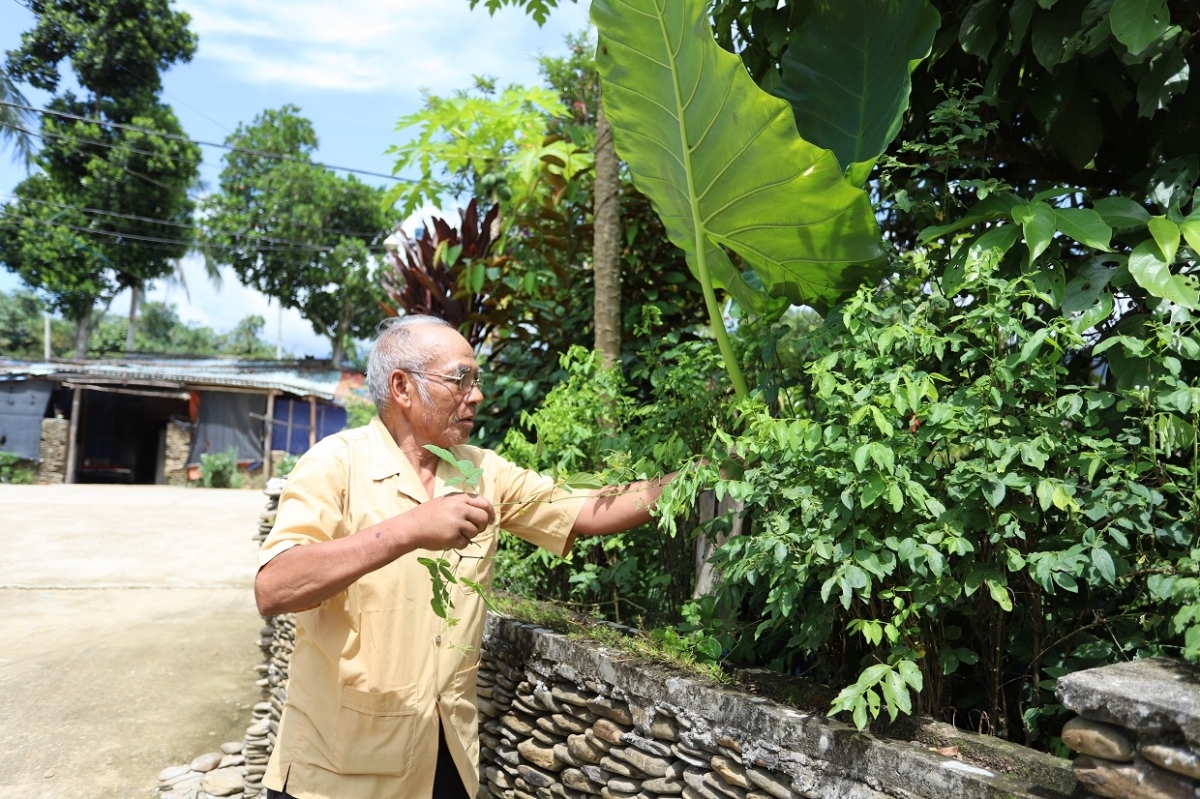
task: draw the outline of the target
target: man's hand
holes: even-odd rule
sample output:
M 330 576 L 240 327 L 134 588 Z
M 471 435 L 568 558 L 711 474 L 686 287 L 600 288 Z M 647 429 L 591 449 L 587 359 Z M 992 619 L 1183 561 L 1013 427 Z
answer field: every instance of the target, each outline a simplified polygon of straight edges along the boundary
M 475 537 L 481 533 L 495 521 L 495 511 L 490 501 L 482 496 L 463 493 L 455 493 L 435 498 L 395 517 L 411 530 L 409 542 L 415 547 L 431 550 L 460 549 L 470 545 Z
M 439 497 L 351 535 L 305 546 L 297 546 L 282 552 L 260 569 L 256 578 L 255 589 L 260 612 L 267 616 L 309 609 L 340 592 L 363 575 L 375 570 L 416 549 L 440 550 L 465 548 L 496 519 L 491 501 L 481 496 L 457 493 Z

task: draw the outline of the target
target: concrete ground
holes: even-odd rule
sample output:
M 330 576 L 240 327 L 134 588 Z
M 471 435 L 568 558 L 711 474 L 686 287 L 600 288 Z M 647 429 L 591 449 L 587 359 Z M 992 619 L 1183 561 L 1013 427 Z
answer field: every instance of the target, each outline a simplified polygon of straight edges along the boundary
M 133 799 L 152 796 L 161 768 L 187 762 L 226 741 L 241 740 L 258 696 L 253 667 L 261 659 L 256 640 L 261 623 L 252 596 L 256 546 L 251 539 L 267 499 L 261 492 L 152 486 L 0 486 L 0 799 Z

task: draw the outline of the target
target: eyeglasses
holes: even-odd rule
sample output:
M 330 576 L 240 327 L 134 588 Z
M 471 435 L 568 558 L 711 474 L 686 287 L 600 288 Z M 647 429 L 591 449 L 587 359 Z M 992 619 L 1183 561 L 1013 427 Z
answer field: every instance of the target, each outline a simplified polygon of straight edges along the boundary
M 474 375 L 467 373 L 460 376 L 454 376 L 415 370 L 404 370 L 414 375 L 440 378 L 457 387 L 460 392 L 465 394 L 470 392 L 475 388 L 479 388 L 482 392 L 482 384 L 483 378 L 479 372 Z

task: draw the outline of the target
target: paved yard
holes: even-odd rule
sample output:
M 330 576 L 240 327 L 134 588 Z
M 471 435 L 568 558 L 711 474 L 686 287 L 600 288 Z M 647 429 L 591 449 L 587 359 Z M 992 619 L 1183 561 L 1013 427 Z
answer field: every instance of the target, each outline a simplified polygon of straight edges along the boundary
M 225 741 L 241 739 L 257 695 L 253 670 L 260 657 L 256 642 L 260 623 L 251 594 L 256 545 L 250 540 L 266 497 L 257 491 L 183 489 L 158 486 L 0 486 L 0 799 L 133 799 L 152 795 L 156 773 L 165 766 L 185 762 Z

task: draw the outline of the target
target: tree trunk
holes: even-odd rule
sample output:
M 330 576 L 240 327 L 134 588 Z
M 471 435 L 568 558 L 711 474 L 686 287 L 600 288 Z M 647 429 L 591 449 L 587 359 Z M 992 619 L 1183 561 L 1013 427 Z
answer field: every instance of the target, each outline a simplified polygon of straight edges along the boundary
M 92 324 L 93 308 L 88 308 L 83 315 L 75 320 L 76 325 L 74 347 L 74 351 L 76 359 L 86 359 Z
M 601 107 L 597 114 L 595 159 L 593 269 L 595 294 L 594 311 L 595 348 L 599 351 L 606 365 L 620 365 L 620 280 L 619 249 L 620 227 L 619 200 L 620 187 L 617 158 L 613 144 L 612 130 Z
M 343 336 L 336 334 L 332 339 L 333 347 L 331 357 L 331 364 L 333 368 L 340 369 L 344 353 Z
M 340 369 L 344 355 L 344 343 L 351 313 L 351 309 L 348 301 L 344 301 L 331 337 L 332 343 L 331 366 L 336 369 Z
M 130 300 L 130 305 L 127 329 L 127 333 L 125 350 L 127 354 L 132 353 L 135 347 L 135 332 L 139 300 L 141 293 L 141 284 L 135 284 L 129 288 L 131 293 Z

